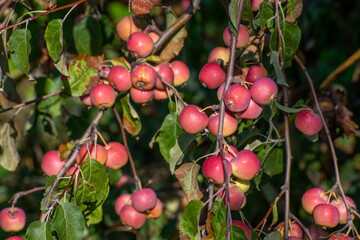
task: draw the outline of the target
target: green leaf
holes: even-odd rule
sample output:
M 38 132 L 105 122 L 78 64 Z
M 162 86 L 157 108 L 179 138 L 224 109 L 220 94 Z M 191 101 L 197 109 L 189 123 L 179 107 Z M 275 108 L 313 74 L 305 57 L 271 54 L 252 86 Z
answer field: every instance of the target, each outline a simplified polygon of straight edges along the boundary
M 263 239 L 266 240 L 282 240 L 282 236 L 280 232 L 279 231 L 275 231 L 270 233 Z
M 229 20 L 230 18 L 229 26 L 230 28 L 236 36 L 238 36 L 238 32 L 237 19 L 239 4 L 240 1 L 238 0 L 231 0 L 230 4 L 229 5 Z
M 61 54 L 63 48 L 62 43 L 62 27 L 63 21 L 60 19 L 55 19 L 50 22 L 49 23 L 46 28 L 44 38 L 46 42 L 47 48 L 49 52 L 50 57 L 55 61 L 53 62 L 58 62 L 60 54 Z
M 295 22 L 297 18 L 301 15 L 303 8 L 303 1 L 301 0 L 290 0 L 287 2 L 286 9 L 287 9 L 286 20 L 290 22 Z
M 278 218 L 278 216 L 277 203 L 276 201 L 274 205 L 273 206 L 272 211 L 273 219 L 272 217 L 272 222 L 270 226 L 271 227 L 275 225 L 278 221 L 279 216 Z
M 266 105 L 260 117 L 261 117 L 267 121 L 267 122 L 271 122 L 277 112 L 277 108 L 274 102 L 273 102 L 268 105 Z
M 281 67 L 280 66 L 278 52 L 274 51 L 271 52 L 270 62 L 273 66 L 275 70 L 277 83 L 282 86 L 286 87 L 290 87 L 289 86 L 286 81 L 282 73 Z
M 283 172 L 283 149 L 279 147 L 275 148 L 274 148 L 268 156 L 264 164 L 264 169 L 265 173 L 269 175 L 271 177 L 275 175 L 279 174 Z
M 77 59 L 74 64 L 70 67 L 69 72 L 70 77 L 67 79 L 68 83 L 68 90 L 71 95 L 72 96 L 76 97 L 83 95 L 84 91 L 87 90 L 87 86 L 91 84 L 91 78 L 93 77 L 97 78 L 98 74 L 97 70 L 94 68 L 89 67 L 84 59 L 79 60 Z
M 74 26 L 73 31 L 74 40 L 76 49 L 79 54 L 87 54 L 91 56 L 100 55 L 103 41 L 103 37 L 100 23 L 96 20 L 89 16 L 87 16 L 82 19 Z
M 69 72 L 67 66 L 66 60 L 64 54 L 65 53 L 62 53 L 59 58 L 58 62 L 56 62 L 54 63 L 55 67 L 59 70 L 60 73 L 66 76 L 69 76 Z
M 286 107 L 282 105 L 277 101 L 275 101 L 275 105 L 278 106 L 276 107 L 283 111 L 287 113 L 295 113 L 299 112 L 303 110 L 303 108 L 296 108 L 290 107 Z
M 211 224 L 214 232 L 214 236 L 220 237 L 222 229 L 224 227 L 226 227 L 226 218 L 227 210 L 222 200 L 222 199 L 217 197 L 214 202 L 211 208 L 211 212 L 215 215 L 213 216 Z
M 189 148 L 193 142 L 196 138 L 196 135 L 194 135 L 187 133 L 182 133 L 176 141 L 175 145 L 170 149 L 170 160 L 169 165 L 171 173 L 173 174 L 175 170 L 176 165 L 177 165 L 181 164 L 184 157 Z
M 253 10 L 251 6 L 250 0 L 244 0 L 243 11 L 242 15 L 242 19 L 249 22 L 253 22 L 252 21 L 254 17 L 253 12 Z
M 175 171 L 175 176 L 181 185 L 182 188 L 186 197 L 187 201 L 196 200 L 201 200 L 203 196 L 202 192 L 200 190 L 197 177 L 201 166 L 195 163 L 186 163 L 182 165 Z
M 61 115 L 61 110 L 62 104 L 61 97 L 59 94 L 42 100 L 37 104 L 37 109 L 39 112 L 48 114 L 53 117 L 56 117 Z M 41 96 L 52 93 L 56 91 L 61 89 L 62 83 L 60 77 L 52 79 L 50 78 L 42 79 L 38 79 L 38 86 L 36 87 L 37 95 Z
M 16 147 L 15 139 L 11 136 L 10 132 L 11 124 L 9 123 L 4 123 L 0 128 L 0 145 L 2 149 L 0 153 L 0 165 L 5 169 L 9 171 L 15 171 L 19 162 L 20 162 L 20 157 Z
M 82 165 L 81 169 L 82 175 L 80 172 L 78 179 L 78 187 L 76 193 L 76 202 L 80 207 L 84 214 L 87 225 L 92 224 L 100 222 L 102 219 L 102 205 L 107 197 L 109 190 L 109 186 L 108 184 L 109 180 L 104 166 L 96 160 L 92 159 L 87 159 Z
M 51 240 L 56 239 L 51 235 L 50 224 L 51 223 L 47 222 L 33 221 L 28 227 L 26 231 L 26 239 L 29 240 Z
M 280 30 L 282 34 L 283 38 L 280 38 L 281 40 L 282 55 L 284 63 L 284 68 L 291 66 L 293 58 L 299 46 L 301 37 L 301 32 L 300 28 L 296 25 L 287 21 L 284 21 L 280 22 Z M 270 43 L 269 46 L 272 51 L 274 51 L 278 52 L 279 48 L 279 43 L 278 32 L 276 29 L 271 35 L 270 39 Z
M 256 25 L 262 27 L 260 28 L 264 28 L 266 25 L 268 28 L 272 28 L 274 24 L 275 19 L 271 20 L 268 20 L 272 18 L 273 18 L 275 14 L 273 8 L 272 4 L 268 1 L 264 1 L 260 4 L 259 9 L 259 13 L 254 22 Z
M 8 47 L 10 54 L 12 60 L 16 68 L 17 68 L 23 72 L 28 75 L 30 67 L 29 66 L 29 60 L 28 58 L 30 54 L 31 50 L 30 40 L 31 38 L 31 33 L 29 30 L 25 29 L 19 29 L 12 33 L 12 34 L 9 39 L 8 43 Z
M 230 239 L 237 240 L 248 240 L 248 239 L 245 234 L 245 231 L 243 229 L 236 226 L 232 225 L 230 235 Z M 226 230 L 226 225 L 225 227 L 225 232 Z
M 141 132 L 142 126 L 139 115 L 138 114 L 131 104 L 129 100 L 129 94 L 126 95 L 120 98 L 120 101 L 122 109 L 123 117 L 123 123 L 125 128 L 131 135 L 136 136 Z
M 85 227 L 84 217 L 79 207 L 72 203 L 68 202 L 64 203 L 58 205 L 55 210 L 54 216 L 51 222 L 53 227 L 57 233 L 60 240 L 81 240 L 84 235 Z
M 187 205 L 181 220 L 180 223 L 179 228 L 180 236 L 186 237 L 186 239 L 194 239 L 198 232 L 198 220 L 203 203 L 201 201 L 193 200 L 192 200 Z
M 176 113 L 169 113 L 165 118 L 160 129 L 160 131 L 155 141 L 159 143 L 160 151 L 162 155 L 167 162 L 170 162 L 170 150 L 175 144 L 177 139 L 183 132 L 183 131 L 178 121 L 178 117 Z
M 48 205 L 51 200 L 52 202 L 52 199 L 50 197 L 51 190 L 53 185 L 57 179 L 57 176 L 55 175 L 53 175 L 49 177 L 46 182 L 45 191 L 43 199 L 41 201 L 40 209 L 43 213 L 47 211 L 48 209 Z

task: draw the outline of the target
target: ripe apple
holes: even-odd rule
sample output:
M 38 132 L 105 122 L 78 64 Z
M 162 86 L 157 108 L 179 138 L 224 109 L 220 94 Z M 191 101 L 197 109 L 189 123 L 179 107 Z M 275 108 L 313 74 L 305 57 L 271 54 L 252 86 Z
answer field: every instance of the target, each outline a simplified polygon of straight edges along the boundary
M 46 175 L 48 176 L 55 175 L 58 173 L 65 163 L 60 157 L 60 155 L 59 151 L 55 150 L 50 150 L 52 151 L 49 151 L 43 156 L 41 164 L 41 168 Z
M 90 98 L 90 94 L 85 94 L 79 97 L 82 103 L 83 103 L 88 106 L 92 106 L 92 103 Z
M 249 240 L 251 240 L 251 232 L 247 225 L 242 222 L 238 220 L 232 220 L 232 225 L 243 229 L 246 237 Z
M 135 208 L 131 205 L 125 205 L 121 210 L 119 215 L 121 220 L 123 224 L 135 228 L 133 229 L 138 229 L 142 227 L 146 220 L 146 217 L 144 213 L 141 213 L 135 210 Z
M 207 62 L 213 62 L 218 60 L 222 60 L 223 64 L 223 65 L 227 65 L 229 61 L 230 52 L 228 48 L 220 47 L 214 47 L 209 54 Z
M 163 78 L 163 80 L 171 85 L 173 85 L 174 79 L 174 75 L 173 71 L 168 65 L 164 64 L 159 64 L 159 65 L 155 67 L 155 69 L 159 75 Z M 155 86 L 157 89 L 164 90 L 166 87 L 159 77 L 157 77 Z
M 338 233 L 333 235 L 328 239 L 331 240 L 352 240 L 354 239 L 350 237 L 345 235 L 346 234 L 340 233 L 340 234 Z
M 215 184 L 223 184 L 225 181 L 225 173 L 221 157 L 219 156 L 211 156 L 205 160 L 202 166 L 202 172 L 204 176 L 208 179 L 212 179 L 213 180 Z M 232 169 L 231 165 L 229 161 L 226 161 L 227 168 L 229 175 L 231 177 Z
M 249 90 L 244 86 L 239 84 L 235 84 L 231 86 L 230 86 L 225 93 L 224 97 L 224 101 L 226 106 L 230 111 L 235 112 L 239 112 L 245 110 L 249 105 L 251 99 L 251 95 Z
M 218 63 L 214 62 L 210 62 L 210 63 L 205 64 L 202 68 L 198 76 L 201 83 L 206 87 L 210 89 L 214 89 L 219 87 L 226 79 L 226 74 L 225 72 Z
M 93 144 L 91 144 L 87 149 L 87 144 L 83 144 L 80 149 L 76 159 L 76 163 L 79 164 L 84 161 L 88 158 L 89 158 L 89 151 L 90 153 L 90 157 L 91 159 L 95 159 L 101 163 L 103 165 L 104 165 L 107 159 L 107 150 L 102 146 L 98 144 L 96 144 L 96 146 Z
M 130 95 L 133 101 L 136 103 L 140 104 L 149 102 L 153 99 L 154 95 L 154 90 L 140 90 L 134 87 L 130 89 Z
M 132 85 L 130 79 L 130 73 L 125 67 L 121 66 L 114 66 L 110 71 L 108 75 L 108 79 L 111 85 L 112 84 L 114 86 L 117 91 L 121 92 L 128 91 L 131 87 Z
M 327 203 L 328 197 L 325 192 L 325 191 L 319 188 L 313 188 L 308 190 L 307 190 L 302 197 L 302 205 L 304 209 L 307 213 L 312 214 L 314 209 L 318 204 L 322 204 Z
M 243 205 L 245 197 L 244 193 L 242 192 L 241 188 L 240 188 L 233 184 L 230 184 L 229 189 L 228 187 L 229 193 L 230 205 L 230 209 L 233 211 L 238 211 L 245 205 Z M 222 198 L 224 195 L 223 201 L 226 207 L 227 205 L 227 198 L 225 192 L 225 190 L 224 190 L 218 194 L 218 197 Z
M 170 98 L 168 97 L 173 95 L 173 91 L 169 89 L 160 90 L 155 88 L 154 90 L 153 88 L 153 95 L 154 99 L 159 101 L 160 100 L 164 100 Z
M 340 213 L 338 209 L 334 206 L 330 204 L 319 204 L 313 209 L 314 220 L 317 225 L 332 228 L 336 226 L 339 222 L 340 217 Z
M 150 55 L 153 50 L 154 46 L 154 43 L 152 39 L 147 33 L 141 32 L 135 32 L 131 34 L 127 40 L 127 46 L 128 50 L 135 53 L 140 57 L 144 58 Z
M 140 90 L 150 90 L 154 88 L 156 83 L 157 75 L 156 71 L 150 66 L 146 64 L 141 64 L 136 66 L 135 67 L 131 72 L 130 77 L 130 78 L 132 85 L 136 88 Z
M 241 24 L 238 30 L 238 35 L 237 39 L 236 48 L 242 48 L 247 46 L 249 39 L 249 33 L 247 27 Z M 223 40 L 226 46 L 230 47 L 231 37 L 231 31 L 229 27 L 226 27 L 226 28 L 223 33 Z
M 298 130 L 304 134 L 308 136 L 312 136 L 320 131 L 323 125 L 320 117 L 312 112 L 311 110 L 305 109 L 307 110 L 303 110 L 298 113 L 295 119 L 295 125 Z
M 340 217 L 339 222 L 341 224 L 346 224 L 347 222 L 347 210 L 345 204 L 343 200 L 344 199 L 340 197 L 336 199 L 334 199 L 329 203 L 334 206 L 338 209 L 340 213 Z M 349 206 L 356 209 L 356 205 L 354 201 L 349 197 L 346 196 L 346 199 Z M 354 214 L 351 214 L 351 218 L 352 220 L 356 217 L 355 216 Z
M 159 34 L 158 34 L 154 32 L 151 32 L 147 34 L 149 34 L 149 35 L 152 39 L 155 44 L 160 37 Z
M 115 206 L 114 204 L 116 214 L 120 215 L 121 209 L 126 205 L 131 205 L 131 194 L 127 193 L 121 195 L 116 199 Z
M 177 60 L 174 61 L 170 63 L 170 67 L 172 68 L 174 75 L 174 83 L 173 81 L 174 86 L 179 86 L 185 83 L 190 77 L 190 71 L 186 64 L 181 61 Z
M 157 202 L 157 198 L 156 194 L 154 190 L 150 188 L 144 188 L 141 190 L 137 191 L 132 194 L 132 199 L 131 197 L 132 202 L 132 206 L 139 212 L 145 212 L 149 210 L 154 208 Z
M 208 118 L 205 112 L 202 112 L 200 107 L 199 107 L 195 105 L 189 105 L 185 107 L 184 107 L 180 114 L 179 118 L 179 122 L 181 126 L 184 130 L 185 131 L 191 134 L 196 134 L 203 131 L 206 127 L 208 124 Z
M 24 227 L 26 222 L 26 215 L 24 211 L 21 208 L 15 207 L 12 210 L 12 207 L 8 207 L 1 210 L 0 215 L 0 227 L 6 232 L 17 232 L 21 231 Z
M 121 187 L 131 181 L 129 180 L 131 179 L 129 175 L 125 174 L 122 174 L 119 180 L 115 183 L 115 187 L 117 188 L 121 188 Z
M 110 168 L 113 169 L 119 169 L 125 165 L 128 161 L 128 156 L 127 152 L 125 148 L 121 143 L 115 142 L 111 142 L 107 144 L 107 159 L 105 163 L 105 166 Z
M 146 214 L 146 218 L 159 218 L 161 216 L 163 209 L 163 205 L 161 201 L 162 200 L 157 199 L 155 207 L 149 210 L 150 211 Z
M 12 236 L 12 237 L 5 239 L 8 240 L 24 240 L 22 237 L 18 236 Z
M 217 91 L 217 97 L 220 103 L 223 94 L 225 85 L 227 83 L 223 82 L 225 83 L 222 83 L 219 87 Z M 229 87 L 235 84 L 233 83 L 231 83 Z
M 229 161 L 234 157 L 236 156 L 236 155 L 239 151 L 232 145 L 226 145 L 225 147 L 224 145 L 225 155 L 225 159 Z
M 237 178 L 243 180 L 251 180 L 256 174 L 259 171 L 260 167 L 260 162 L 256 154 L 249 150 L 241 150 L 237 155 L 237 156 L 232 159 L 231 162 L 232 167 L 233 171 L 233 175 Z
M 96 86 L 90 91 L 90 99 L 93 105 L 96 107 L 100 108 L 104 107 L 108 108 L 114 105 L 116 98 L 116 93 L 113 87 L 107 84 L 100 84 Z
M 250 100 L 249 107 L 242 111 L 237 113 L 237 114 L 240 118 L 247 119 L 254 119 L 258 118 L 261 114 L 263 110 L 264 107 L 261 105 L 259 105 L 251 99 Z
M 288 235 L 293 237 L 302 239 L 303 235 L 303 233 L 301 227 L 295 222 L 293 220 L 289 226 L 289 230 Z M 282 233 L 283 236 L 284 230 L 284 220 L 277 225 L 276 230 Z
M 226 109 L 224 116 L 223 135 L 225 137 L 229 136 L 237 131 L 237 120 L 234 114 L 231 112 L 227 110 Z M 212 114 L 209 118 L 208 127 L 209 131 L 215 136 L 217 136 L 218 132 L 219 116 L 219 114 Z
M 253 65 L 249 70 L 246 76 L 246 81 L 252 83 L 253 83 L 257 80 L 261 78 L 263 78 L 267 77 L 267 70 L 263 67 L 259 65 Z
M 123 41 L 127 41 L 127 40 L 132 33 L 141 31 L 141 29 L 137 26 L 140 26 L 140 23 L 135 17 L 131 16 L 126 16 L 122 18 L 121 18 L 117 24 L 116 29 L 119 36 Z
M 261 105 L 265 105 L 269 104 L 272 100 L 276 98 L 278 90 L 276 83 L 273 80 L 269 78 L 260 78 L 254 82 L 250 89 L 251 96 L 254 101 L 258 104 Z

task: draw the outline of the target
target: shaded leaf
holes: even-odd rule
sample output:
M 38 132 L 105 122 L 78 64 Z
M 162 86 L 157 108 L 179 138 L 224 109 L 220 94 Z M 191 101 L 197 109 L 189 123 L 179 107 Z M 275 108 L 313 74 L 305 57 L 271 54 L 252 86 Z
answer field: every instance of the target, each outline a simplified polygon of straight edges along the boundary
M 15 171 L 19 162 L 20 162 L 20 157 L 16 147 L 15 139 L 11 136 L 10 132 L 11 124 L 9 123 L 4 123 L 0 128 L 0 145 L 2 149 L 2 151 L 0 151 L 0 165 L 5 169 L 9 171 Z
M 37 104 L 37 109 L 39 112 L 48 114 L 53 117 L 56 117 L 61 115 L 61 108 L 62 104 L 61 97 L 59 94 L 42 100 Z M 53 79 L 49 78 L 43 79 L 38 79 L 38 85 L 36 89 L 38 97 L 39 96 L 41 96 L 55 92 L 55 91 L 60 90 L 62 86 L 62 82 L 60 78 L 59 77 Z
M 305 109 L 301 108 L 287 107 L 286 107 L 282 105 L 277 101 L 275 101 L 275 105 L 278 106 L 276 107 L 283 111 L 289 113 L 296 113 L 301 111 Z
M 274 148 L 269 154 L 264 164 L 264 169 L 265 173 L 271 177 L 272 176 L 279 174 L 283 172 L 283 149 L 278 147 L 276 148 Z
M 48 209 L 48 207 L 49 203 L 53 200 L 50 197 L 50 195 L 52 191 L 52 187 L 56 180 L 57 180 L 57 176 L 55 175 L 53 175 L 49 177 L 46 182 L 45 191 L 43 199 L 41 201 L 40 205 L 40 209 L 44 214 Z
M 260 140 L 256 139 L 255 141 L 251 143 L 246 145 L 244 149 L 248 150 L 253 151 L 259 146 L 263 144 Z
M 12 34 L 9 39 L 8 43 L 8 47 L 12 61 L 16 67 L 17 68 L 23 72 L 28 75 L 30 67 L 29 66 L 29 60 L 28 58 L 30 54 L 31 50 L 30 40 L 31 38 L 31 33 L 29 30 L 25 29 L 19 29 L 12 33 Z
M 50 57 L 55 61 L 53 62 L 58 62 L 58 60 L 63 48 L 62 43 L 62 27 L 63 21 L 60 19 L 52 19 L 54 20 L 50 21 L 46 28 L 44 38 L 46 42 L 47 48 L 49 52 Z
M 142 126 L 139 115 L 138 114 L 131 104 L 129 100 L 129 94 L 126 95 L 120 98 L 120 101 L 123 115 L 122 118 L 124 126 L 127 132 L 129 132 L 131 135 L 136 136 L 141 132 Z
M 267 235 L 266 236 L 264 239 L 265 240 L 282 240 L 282 236 L 280 232 L 279 231 L 276 231 L 272 232 Z
M 214 232 L 214 236 L 216 236 L 216 239 L 220 237 L 223 228 L 226 227 L 226 214 L 227 210 L 222 200 L 222 199 L 217 197 L 214 202 L 211 208 L 211 212 L 215 215 L 214 216 L 212 220 L 212 227 Z
M 237 20 L 239 4 L 240 1 L 238 0 L 231 0 L 230 4 L 229 5 L 229 20 L 230 18 L 229 25 L 230 28 L 236 36 L 238 36 L 238 31 Z
M 289 87 L 289 86 L 284 78 L 280 65 L 279 60 L 278 52 L 274 51 L 272 51 L 270 59 L 271 59 L 270 63 L 272 64 L 275 70 L 276 76 L 276 80 L 278 84 L 285 87 Z
M 184 45 L 185 38 L 186 38 L 188 34 L 185 27 L 184 27 L 179 31 L 177 32 L 165 46 L 161 52 L 159 57 L 161 58 L 164 63 L 168 63 L 169 62 L 178 55 L 182 49 Z
M 286 17 L 285 19 L 290 22 L 295 22 L 297 18 L 301 15 L 303 8 L 303 1 L 301 0 L 289 0 L 287 4 L 287 12 Z
M 181 220 L 180 223 L 179 228 L 180 238 L 183 239 L 194 239 L 198 232 L 198 220 L 203 203 L 201 201 L 193 200 L 192 200 L 187 205 Z
M 200 165 L 199 165 L 195 163 L 185 163 L 180 166 L 175 172 L 175 176 L 181 185 L 182 188 L 186 197 L 187 201 L 196 200 L 201 200 L 203 196 L 202 192 L 200 190 L 197 178 L 200 169 Z
M 194 135 L 187 133 L 182 133 L 176 141 L 175 145 L 170 149 L 170 160 L 169 165 L 171 173 L 173 174 L 175 170 L 176 165 L 177 165 L 181 164 L 184 157 L 189 148 L 193 142 L 196 138 L 196 135 Z
M 251 6 L 250 0 L 244 0 L 243 11 L 242 15 L 242 19 L 247 21 L 250 22 L 252 21 L 254 17 L 253 12 L 253 10 Z
M 62 53 L 59 58 L 57 63 L 56 61 L 54 64 L 55 66 L 59 71 L 60 73 L 66 76 L 69 76 L 69 72 L 67 67 L 66 60 L 64 54 L 65 53 Z
M 28 227 L 26 231 L 26 239 L 29 240 L 51 240 L 56 239 L 51 235 L 50 224 L 51 223 L 47 222 L 33 221 Z
M 272 18 L 273 18 L 275 14 L 273 8 L 272 4 L 268 1 L 264 1 L 260 4 L 259 8 L 259 12 L 258 16 L 254 21 L 254 23 L 262 28 L 266 27 L 271 28 L 273 28 L 274 23 L 275 19 L 271 20 L 268 20 Z

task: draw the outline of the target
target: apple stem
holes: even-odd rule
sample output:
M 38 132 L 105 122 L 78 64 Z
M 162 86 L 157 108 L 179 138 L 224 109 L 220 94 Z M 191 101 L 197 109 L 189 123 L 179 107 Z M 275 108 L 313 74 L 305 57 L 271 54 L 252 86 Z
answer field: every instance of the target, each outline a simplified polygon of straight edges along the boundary
M 181 97 L 175 87 L 170 84 L 164 80 L 164 79 L 157 71 L 157 76 L 158 76 L 162 83 L 166 85 L 166 87 L 172 90 L 174 94 L 177 98 L 184 106 L 188 106 L 188 105 Z
M 136 182 L 136 190 L 142 190 L 142 187 L 140 179 L 137 174 L 133 158 L 132 157 L 128 144 L 126 136 L 125 128 L 122 121 L 120 116 L 115 106 L 114 105 L 112 109 L 114 113 L 120 127 L 121 132 L 123 140 L 123 142 L 128 154 L 129 160 L 133 174 L 135 182 Z
M 104 144 L 107 151 L 109 148 L 106 142 L 101 133 L 97 130 L 96 131 L 97 137 L 98 135 Z
M 355 229 L 356 233 L 357 231 L 353 222 L 351 218 L 351 209 L 352 209 L 349 205 L 344 192 L 341 182 L 338 164 L 338 161 L 333 143 L 330 132 L 328 128 L 324 117 L 319 104 L 315 90 L 313 82 L 306 68 L 298 56 L 295 54 L 294 58 L 295 60 L 303 71 L 308 81 L 314 101 L 317 110 L 321 119 L 327 139 L 331 153 L 331 154 L 333 161 L 335 175 L 336 181 L 332 189 L 338 189 L 340 192 L 346 207 L 347 211 L 347 222 L 349 226 L 349 228 Z

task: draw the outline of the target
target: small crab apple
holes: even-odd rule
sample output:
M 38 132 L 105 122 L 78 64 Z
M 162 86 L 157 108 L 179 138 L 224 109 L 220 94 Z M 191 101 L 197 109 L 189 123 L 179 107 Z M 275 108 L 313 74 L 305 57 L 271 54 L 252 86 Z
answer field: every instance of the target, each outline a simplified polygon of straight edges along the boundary
M 198 76 L 201 83 L 206 87 L 210 89 L 214 89 L 219 87 L 223 82 L 225 82 L 226 77 L 226 73 L 225 72 L 218 63 L 214 62 L 210 62 L 210 63 L 205 64 L 202 68 Z
M 231 86 L 230 86 L 225 93 L 224 97 L 224 101 L 226 106 L 230 111 L 235 112 L 239 112 L 245 110 L 249 105 L 251 99 L 251 95 L 249 90 L 244 86 L 239 84 L 235 84 Z
M 121 18 L 117 24 L 116 29 L 119 36 L 123 41 L 127 41 L 127 40 L 132 33 L 141 31 L 141 29 L 137 26 L 140 26 L 140 23 L 135 17 L 131 16 L 126 16 L 122 18 Z
M 49 176 L 58 174 L 58 173 L 65 163 L 60 157 L 60 155 L 59 151 L 55 150 L 50 150 L 52 151 L 49 151 L 43 156 L 41 164 L 41 168 L 46 175 Z
M 249 34 L 248 30 L 245 26 L 241 24 L 238 31 L 238 35 L 237 39 L 236 48 L 242 48 L 246 46 L 247 46 L 249 39 Z M 226 27 L 226 28 L 223 33 L 223 40 L 226 46 L 230 47 L 231 37 L 231 31 L 229 27 Z
M 122 223 L 125 225 L 132 227 L 135 229 L 138 229 L 142 227 L 146 220 L 146 217 L 144 213 L 141 213 L 136 210 L 132 205 L 125 205 L 121 210 L 119 215 Z
M 224 83 L 222 83 L 219 87 L 217 91 L 217 97 L 220 102 L 224 91 L 224 90 L 226 83 L 225 81 Z M 234 85 L 232 82 L 230 86 Z
M 251 181 L 247 180 L 236 179 L 232 182 L 238 187 L 245 193 L 250 189 L 250 182 Z
M 164 81 L 171 85 L 173 84 L 174 80 L 174 75 L 173 71 L 168 65 L 164 64 L 159 64 L 159 65 L 155 67 L 155 69 L 159 75 L 163 78 Z M 164 90 L 166 87 L 159 77 L 157 77 L 155 86 L 157 89 Z
M 187 132 L 191 134 L 196 134 L 203 131 L 206 127 L 208 124 L 208 118 L 205 112 L 203 112 L 201 108 L 195 105 L 186 105 L 188 106 L 184 107 L 180 114 L 179 119 L 180 126 Z
M 237 156 L 232 159 L 231 162 L 232 167 L 233 171 L 233 175 L 237 178 L 243 180 L 251 180 L 256 174 L 259 171 L 260 167 L 260 162 L 256 154 L 249 150 L 241 150 L 237 155 Z
M 254 82 L 250 89 L 251 96 L 254 101 L 258 104 L 261 105 L 265 105 L 269 104 L 272 100 L 276 98 L 278 90 L 276 83 L 273 80 L 269 78 L 260 78 Z
M 142 58 L 149 56 L 153 50 L 154 46 L 154 43 L 152 39 L 147 33 L 141 32 L 135 32 L 131 34 L 127 40 L 127 47 L 129 51 L 136 53 L 139 57 L 144 57 Z
M 227 65 L 229 61 L 230 52 L 228 48 L 222 47 L 214 47 L 209 54 L 207 62 L 211 62 L 219 60 L 222 60 L 223 64 L 223 65 Z
M 149 210 L 150 211 L 146 214 L 146 218 L 159 218 L 161 216 L 163 209 L 163 205 L 161 201 L 162 200 L 157 199 L 155 207 Z
M 177 60 L 174 61 L 170 63 L 170 67 L 172 68 L 174 75 L 174 83 L 173 81 L 174 86 L 179 86 L 187 82 L 190 77 L 190 71 L 186 64 L 181 61 Z
M 83 144 L 80 149 L 76 159 L 76 163 L 79 164 L 81 163 L 79 162 L 84 162 L 88 157 L 89 159 L 89 151 L 90 153 L 90 157 L 91 159 L 95 159 L 101 163 L 103 165 L 104 165 L 107 159 L 107 150 L 102 145 L 96 144 L 97 145 L 92 144 L 88 147 L 87 148 L 87 144 Z
M 257 80 L 261 78 L 267 77 L 267 71 L 263 66 L 259 65 L 253 65 L 249 70 L 246 76 L 246 82 L 254 83 Z
M 130 182 L 131 180 L 129 179 L 131 179 L 129 175 L 125 174 L 122 174 L 119 180 L 115 183 L 115 187 L 117 188 L 121 188 L 124 185 Z
M 315 224 L 326 227 L 332 228 L 336 226 L 339 222 L 340 217 L 340 213 L 338 209 L 334 206 L 330 204 L 319 204 L 314 208 L 313 212 Z
M 205 160 L 202 166 L 202 172 L 205 177 L 214 181 L 215 184 L 223 184 L 225 181 L 225 173 L 222 160 L 220 156 L 211 156 Z M 227 169 L 230 176 L 232 172 L 232 170 L 231 165 L 229 161 L 226 161 Z
M 229 191 L 230 206 L 230 210 L 234 211 L 238 211 L 243 207 L 244 199 L 245 201 L 245 196 L 241 189 L 242 188 L 240 188 L 233 184 L 230 184 L 228 189 Z M 223 197 L 224 195 L 223 201 L 226 207 L 227 205 L 227 198 L 224 190 L 218 194 L 219 197 Z
M 160 37 L 159 34 L 158 34 L 154 32 L 151 32 L 147 34 L 149 34 L 149 35 L 152 39 L 155 44 Z
M 92 103 L 90 98 L 90 94 L 85 94 L 79 97 L 82 103 L 83 103 L 88 106 L 92 106 Z
M 120 215 L 120 212 L 122 208 L 126 205 L 131 205 L 131 194 L 127 193 L 120 195 L 116 200 L 114 207 L 115 209 L 116 214 Z
M 295 119 L 295 125 L 298 130 L 304 134 L 308 136 L 312 136 L 320 131 L 323 125 L 322 124 L 321 118 L 312 111 L 308 109 L 307 109 L 300 111 L 297 115 Z
M 20 208 L 16 207 L 12 208 L 13 207 L 9 207 L 1 210 L 0 215 L 0 227 L 6 232 L 16 232 L 20 231 L 24 228 L 26 221 L 26 215 L 24 211 Z
M 258 118 L 261 114 L 263 110 L 264 107 L 261 105 L 259 105 L 251 99 L 248 108 L 240 112 L 237 112 L 237 114 L 240 118 L 247 119 L 254 119 Z
M 225 155 L 225 159 L 229 161 L 234 157 L 235 157 L 238 152 L 238 150 L 232 145 L 228 145 L 224 146 Z
M 250 0 L 252 9 L 254 10 L 252 11 L 258 11 L 259 9 L 260 4 L 264 1 L 262 0 Z
M 322 204 L 327 203 L 328 197 L 325 192 L 325 191 L 319 188 L 312 188 L 308 190 L 307 190 L 302 197 L 302 205 L 304 209 L 307 213 L 312 214 L 314 209 L 318 204 Z
M 133 101 L 136 103 L 140 104 L 149 102 L 153 99 L 154 95 L 154 90 L 140 90 L 134 87 L 130 89 L 130 95 Z
M 342 233 L 338 234 L 335 234 L 330 237 L 329 240 L 352 240 L 354 239 Z
M 157 198 L 156 194 L 154 190 L 150 188 L 143 188 L 143 189 L 132 193 L 132 199 L 131 197 L 132 202 L 132 206 L 139 212 L 145 212 L 149 210 L 154 208 L 156 204 L 157 200 Z
M 93 106 L 100 108 L 104 107 L 108 108 L 114 105 L 116 98 L 116 93 L 113 87 L 107 84 L 100 84 L 96 86 L 90 91 L 90 98 Z
M 343 200 L 344 199 L 340 197 L 336 199 L 334 199 L 329 203 L 334 206 L 338 209 L 340 213 L 340 217 L 339 222 L 341 224 L 346 224 L 347 222 L 347 210 L 345 204 Z M 346 196 L 346 199 L 349 206 L 355 209 L 356 209 L 356 205 L 354 201 L 349 197 Z M 356 217 L 355 216 L 354 214 L 351 214 L 351 218 L 352 220 Z
M 244 223 L 238 220 L 232 220 L 232 225 L 243 229 L 246 237 L 249 240 L 251 240 L 251 232 L 248 226 Z
M 12 237 L 5 239 L 8 240 L 24 240 L 22 237 L 18 236 L 12 236 Z
M 227 110 L 226 110 L 224 114 L 224 115 L 223 136 L 226 137 L 236 132 L 237 128 L 237 120 L 234 114 L 231 112 Z M 219 116 L 219 114 L 212 114 L 209 118 L 208 127 L 209 131 L 215 136 L 217 136 L 218 132 Z
M 121 92 L 128 91 L 131 87 L 132 85 L 130 79 L 130 73 L 125 67 L 121 66 L 114 66 L 110 71 L 108 75 L 108 79 L 111 85 L 112 84 L 114 86 L 117 91 Z
M 128 156 L 127 152 L 125 148 L 121 143 L 115 142 L 111 142 L 109 143 L 108 143 L 106 148 L 107 150 L 107 159 L 105 163 L 105 166 L 110 168 L 113 169 L 119 169 L 125 165 L 128 161 Z
M 140 90 L 150 90 L 154 88 L 156 83 L 157 75 L 156 71 L 150 66 L 146 64 L 141 64 L 136 66 L 135 67 L 131 72 L 130 77 L 130 78 L 132 85 L 136 88 Z
M 296 237 L 302 239 L 303 235 L 303 233 L 301 227 L 295 222 L 293 220 L 289 226 L 288 236 Z M 276 230 L 282 233 L 283 236 L 284 228 L 284 221 L 282 221 L 276 226 Z
M 168 97 L 173 95 L 173 91 L 169 89 L 160 90 L 155 88 L 153 91 L 154 93 L 154 99 L 159 101 L 160 100 L 164 100 L 170 98 Z

